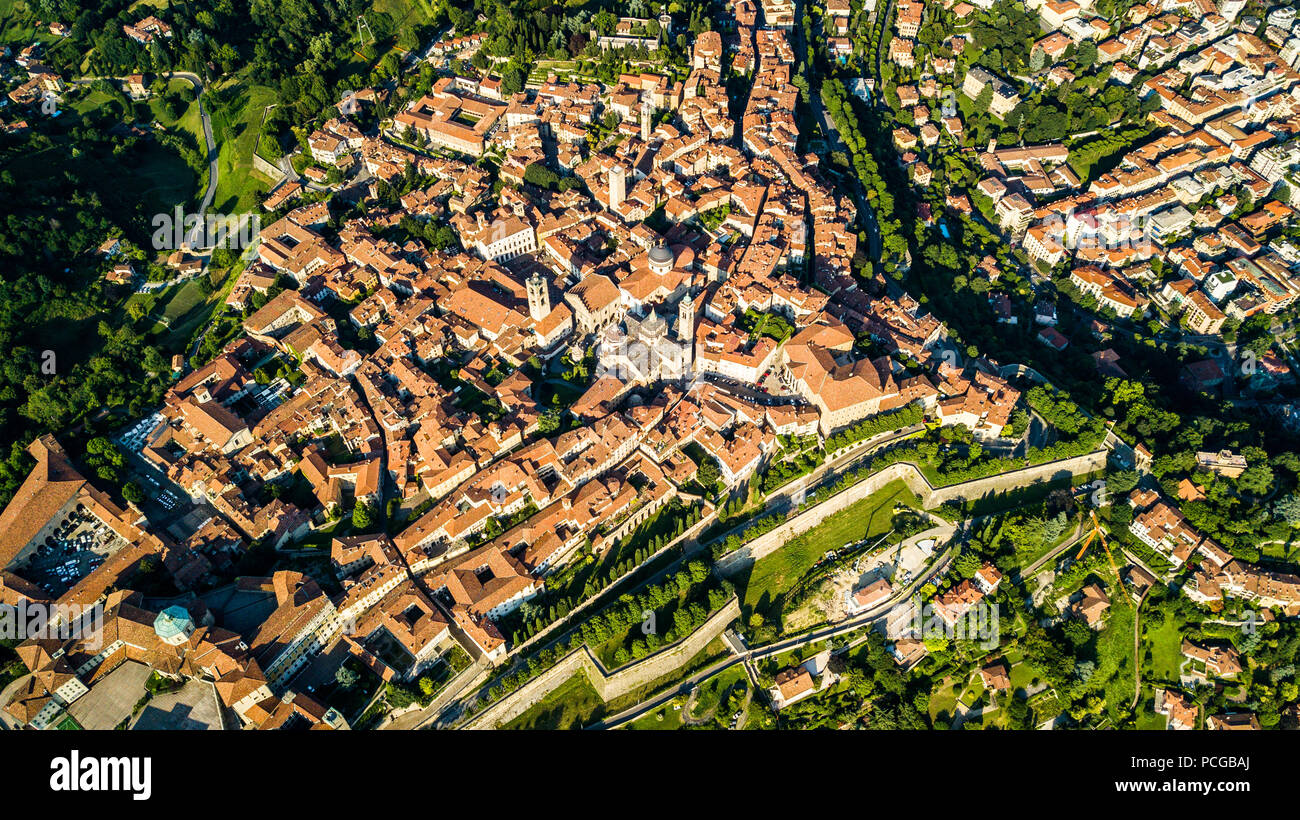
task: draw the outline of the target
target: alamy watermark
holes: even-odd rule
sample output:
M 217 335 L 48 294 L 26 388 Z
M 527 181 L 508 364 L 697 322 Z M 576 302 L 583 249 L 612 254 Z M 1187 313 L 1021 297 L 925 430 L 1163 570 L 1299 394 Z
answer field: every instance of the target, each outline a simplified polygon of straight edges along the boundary
M 152 243 L 154 250 L 177 250 L 183 248 L 216 248 L 241 249 L 253 246 L 256 242 L 261 228 L 260 215 L 256 213 L 235 214 L 187 213 L 178 204 L 172 213 L 157 213 L 150 222 L 153 228 Z
M 78 749 L 72 749 L 67 756 L 57 756 L 51 760 L 49 786 L 50 790 L 56 792 L 92 792 L 115 791 L 129 793 L 135 801 L 149 800 L 151 793 L 151 758 L 122 756 L 114 757 L 82 756 Z
M 104 611 L 101 605 L 86 607 L 74 604 L 48 604 L 21 600 L 17 605 L 0 604 L 0 639 L 18 641 L 33 639 L 79 640 L 85 649 L 97 650 L 102 646 L 104 634 Z

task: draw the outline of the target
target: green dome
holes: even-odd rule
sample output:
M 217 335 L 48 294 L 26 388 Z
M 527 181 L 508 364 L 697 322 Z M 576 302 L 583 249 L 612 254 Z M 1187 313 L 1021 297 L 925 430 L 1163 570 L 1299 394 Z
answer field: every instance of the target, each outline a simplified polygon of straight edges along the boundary
M 191 615 L 183 606 L 173 605 L 163 610 L 154 621 L 154 628 L 157 635 L 161 638 L 166 639 L 173 638 L 179 635 L 187 635 L 193 631 L 194 625 Z

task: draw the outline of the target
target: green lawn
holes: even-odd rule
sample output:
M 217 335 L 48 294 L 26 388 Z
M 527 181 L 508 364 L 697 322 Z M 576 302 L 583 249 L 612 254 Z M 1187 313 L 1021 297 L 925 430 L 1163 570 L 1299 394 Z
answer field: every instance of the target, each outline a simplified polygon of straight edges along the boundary
M 228 102 L 220 106 L 207 98 L 214 136 L 217 143 L 219 178 L 212 208 L 217 213 L 227 214 L 260 212 L 260 203 L 273 185 L 271 181 L 253 169 L 253 155 L 265 107 L 276 100 L 274 90 L 240 80 L 220 84 L 215 90 Z
M 1176 619 L 1168 618 L 1159 628 L 1149 632 L 1147 637 L 1150 642 L 1152 655 L 1151 672 L 1156 680 L 1171 681 L 1178 679 L 1179 667 L 1183 660 L 1181 652 L 1182 632 Z
M 724 724 L 730 720 L 730 714 L 724 715 L 719 713 L 726 695 L 737 685 L 743 686 L 749 683 L 743 664 L 737 664 L 700 683 L 698 692 L 688 718 L 694 720 L 699 720 L 712 713 L 712 719 L 721 719 Z
M 577 673 L 524 713 L 500 728 L 510 729 L 557 729 L 582 728 L 607 715 L 616 714 L 648 699 L 717 661 L 729 653 L 721 639 L 716 637 L 681 667 L 658 678 L 607 703 L 603 702 L 583 672 Z
M 242 262 L 238 262 L 229 269 L 208 268 L 204 275 L 209 276 L 214 285 L 212 293 L 204 297 L 198 277 L 182 284 L 178 292 L 167 302 L 164 313 L 155 316 L 167 315 L 168 326 L 155 326 L 154 331 L 162 334 L 162 345 L 169 349 L 184 347 L 188 351 L 188 345 L 201 327 L 205 327 L 214 316 L 220 316 L 225 306 L 225 301 L 245 266 Z M 239 318 L 236 314 L 232 322 Z
M 971 676 L 958 699 L 959 702 L 969 709 L 973 707 L 979 701 L 985 690 L 982 679 L 978 674 Z
M 756 607 L 763 608 L 784 591 L 791 588 L 826 552 L 866 538 L 882 535 L 890 530 L 894 507 L 897 503 L 919 508 L 919 501 L 900 479 L 890 483 L 874 494 L 833 515 L 817 526 L 755 563 L 744 586 L 743 606 L 749 611 Z
M 138 197 L 146 203 L 147 213 L 167 213 L 179 203 L 185 204 L 202 194 L 201 180 L 190 166 L 168 150 L 158 147 L 147 155 L 146 160 L 132 172 L 140 188 Z
M 157 96 L 152 96 L 149 103 L 156 122 L 169 128 L 176 128 L 190 134 L 194 140 L 194 144 L 201 154 L 206 153 L 206 146 L 197 99 L 189 103 L 186 109 L 177 119 L 173 119 Z M 167 86 L 168 92 L 192 92 L 193 87 L 188 80 L 172 79 Z
M 578 672 L 524 713 L 501 727 L 505 729 L 580 729 L 604 710 L 604 703 L 583 672 Z
M 51 34 L 48 28 L 48 19 L 38 11 L 35 3 L 28 0 L 0 0 L 0 42 L 10 44 L 15 52 L 36 40 L 48 45 L 64 39 Z M 37 20 L 45 20 L 46 25 L 36 26 Z M 74 21 L 70 19 L 63 22 L 70 25 Z
M 683 699 L 679 698 L 642 717 L 626 725 L 626 729 L 635 731 L 658 730 L 674 730 L 682 727 L 681 723 L 682 709 L 674 709 L 674 705 Z
M 1108 612 L 1106 624 L 1097 640 L 1096 650 L 1098 656 L 1096 672 L 1089 683 L 1091 689 L 1103 689 L 1109 709 L 1124 708 L 1131 702 L 1134 688 L 1133 629 L 1134 608 L 1127 596 L 1111 594 L 1112 605 Z
M 1033 669 L 1027 664 L 1023 662 L 1017 662 L 1010 667 L 1010 676 L 1012 692 L 1022 689 L 1027 689 L 1033 685 L 1037 677 Z
M 1264 556 L 1282 561 L 1295 562 L 1300 561 L 1300 538 L 1292 538 L 1288 543 L 1269 543 L 1261 546 L 1261 552 Z
M 180 284 L 172 286 L 163 292 L 155 304 L 156 314 L 161 324 L 155 329 L 160 333 L 176 326 L 188 314 L 204 302 L 207 297 L 197 277 Z
M 944 682 L 934 690 L 931 696 L 929 711 L 931 720 L 942 719 L 950 722 L 955 712 L 955 708 L 962 685 L 961 680 L 953 681 L 949 680 Z
M 373 7 L 376 11 L 386 13 L 392 17 L 395 30 L 413 26 L 430 24 L 436 15 L 433 4 L 428 0 L 375 0 Z
M 77 113 L 83 116 L 87 113 L 102 107 L 114 101 L 121 101 L 102 90 L 93 88 L 87 92 L 82 93 L 75 99 L 70 99 L 70 107 Z M 69 99 L 78 92 L 73 91 L 68 94 Z

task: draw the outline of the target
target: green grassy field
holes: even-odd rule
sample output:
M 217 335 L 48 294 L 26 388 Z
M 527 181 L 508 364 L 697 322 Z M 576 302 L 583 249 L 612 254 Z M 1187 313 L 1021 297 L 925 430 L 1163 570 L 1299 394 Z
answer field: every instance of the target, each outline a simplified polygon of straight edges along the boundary
M 1107 622 L 1097 641 L 1097 669 L 1089 683 L 1092 687 L 1103 689 L 1109 709 L 1126 707 L 1131 702 L 1134 689 L 1133 628 L 1134 610 L 1131 600 L 1126 596 L 1112 595 L 1112 604 L 1108 612 Z
M 875 537 L 890 531 L 895 504 L 919 507 L 918 500 L 902 481 L 894 481 L 872 495 L 835 514 L 811 530 L 755 563 L 744 585 L 743 605 L 747 611 L 763 606 L 795 584 L 828 550 L 836 549 L 865 538 Z
M 93 88 L 87 92 L 80 95 L 71 101 L 71 108 L 80 115 L 84 115 L 89 112 L 95 110 L 111 103 L 117 99 L 104 91 Z
M 930 701 L 929 710 L 930 717 L 932 722 L 939 719 L 950 722 L 953 717 L 959 694 L 964 687 L 964 682 L 960 680 L 947 680 L 933 691 Z
M 608 703 L 603 703 L 585 675 L 581 671 L 522 714 L 501 728 L 547 729 L 581 728 L 607 715 L 616 714 L 646 700 L 713 663 L 729 653 L 720 638 L 715 638 L 684 665 Z
M 161 318 L 166 320 L 166 327 L 171 326 L 204 301 L 206 297 L 197 277 L 170 288 L 159 302 L 161 306 Z
M 55 728 L 58 730 L 72 730 L 74 731 L 83 729 L 71 715 L 66 715 Z
M 0 42 L 25 46 L 34 40 L 48 44 L 60 38 L 50 34 L 47 26 L 37 27 L 35 22 L 42 17 L 31 2 L 24 0 L 0 0 Z
M 1261 546 L 1261 553 L 1267 557 L 1290 562 L 1300 561 L 1300 538 L 1292 538 L 1288 543 L 1269 543 Z
M 524 713 L 501 727 L 505 729 L 575 729 L 580 728 L 604 710 L 604 704 L 584 673 L 579 672 L 562 684 Z
M 1036 674 L 1023 659 L 1022 653 L 1019 647 L 1010 647 L 1002 654 L 1011 669 L 1009 674 L 1012 692 L 1022 689 L 1029 689 L 1036 681 Z
M 253 169 L 253 155 L 265 107 L 277 98 L 271 89 L 239 80 L 220 84 L 216 90 L 229 101 L 223 106 L 215 106 L 212 100 L 207 100 L 214 138 L 217 144 L 219 177 L 212 207 L 215 212 L 227 214 L 260 212 L 260 203 L 274 183 Z
M 202 191 L 201 181 L 191 167 L 169 152 L 158 150 L 150 153 L 145 161 L 133 171 L 139 186 L 139 199 L 145 203 L 146 213 L 163 213 L 169 211 L 178 203 L 188 203 Z
M 1181 654 L 1182 632 L 1176 620 L 1170 617 L 1158 628 L 1148 633 L 1152 653 L 1151 672 L 1155 679 L 1163 681 L 1177 680 L 1183 658 Z
M 157 96 L 150 98 L 149 105 L 157 122 L 170 128 L 178 128 L 190 134 L 194 139 L 194 143 L 201 153 L 205 151 L 205 142 L 197 99 L 189 103 L 186 109 L 179 118 L 173 119 Z M 171 79 L 166 87 L 169 93 L 179 91 L 190 91 L 193 87 L 189 81 L 180 79 Z
M 416 26 L 429 25 L 436 14 L 432 3 L 428 0 L 375 0 L 373 7 L 375 11 L 386 13 L 392 18 L 394 30 L 399 32 Z
M 742 664 L 737 664 L 700 683 L 697 695 L 687 718 L 693 720 L 721 718 L 724 723 L 729 720 L 730 715 L 721 715 L 717 713 L 723 704 L 724 697 L 736 684 L 748 684 L 747 674 Z
M 658 730 L 674 730 L 682 727 L 682 709 L 677 709 L 673 706 L 682 703 L 685 698 L 677 698 L 658 709 L 626 725 L 626 729 L 635 731 Z

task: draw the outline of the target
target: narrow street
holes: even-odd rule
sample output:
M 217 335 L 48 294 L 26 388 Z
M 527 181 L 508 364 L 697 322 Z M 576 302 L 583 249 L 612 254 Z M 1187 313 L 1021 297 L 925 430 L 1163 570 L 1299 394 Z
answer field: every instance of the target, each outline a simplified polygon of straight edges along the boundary
M 842 151 L 851 158 L 851 154 L 831 120 L 826 114 L 821 98 L 821 74 L 808 63 L 809 55 L 802 27 L 796 24 L 793 37 L 797 60 L 807 67 L 808 77 L 816 77 L 816 83 L 809 82 L 809 103 L 811 111 L 822 133 L 826 135 L 832 150 Z M 849 188 L 848 192 L 854 200 L 867 231 L 870 247 L 870 258 L 877 262 L 881 257 L 881 244 L 879 228 L 874 211 L 870 205 L 860 181 L 851 170 L 839 177 Z M 796 3 L 795 20 L 801 20 L 807 0 Z

